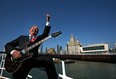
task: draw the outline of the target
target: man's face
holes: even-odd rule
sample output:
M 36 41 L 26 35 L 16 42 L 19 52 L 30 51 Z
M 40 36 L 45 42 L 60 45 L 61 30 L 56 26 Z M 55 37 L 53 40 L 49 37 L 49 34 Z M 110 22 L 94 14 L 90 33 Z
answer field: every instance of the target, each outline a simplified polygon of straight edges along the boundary
M 32 26 L 29 31 L 29 34 L 32 36 L 36 36 L 37 35 L 39 30 L 37 26 Z

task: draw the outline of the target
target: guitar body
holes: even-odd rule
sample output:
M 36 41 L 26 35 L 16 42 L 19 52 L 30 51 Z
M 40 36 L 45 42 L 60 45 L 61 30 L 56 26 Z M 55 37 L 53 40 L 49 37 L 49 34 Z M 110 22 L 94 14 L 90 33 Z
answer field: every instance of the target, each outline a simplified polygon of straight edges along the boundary
M 10 55 L 6 55 L 5 61 L 5 65 L 4 66 L 7 72 L 12 73 L 16 72 L 21 66 L 24 60 L 25 61 L 27 59 L 31 58 L 33 54 L 28 52 L 24 53 L 21 52 L 21 57 L 17 59 L 14 58 Z M 28 43 L 25 44 L 21 47 L 17 49 L 20 51 L 24 50 L 22 49 L 26 49 L 26 48 L 28 44 Z
M 12 60 L 12 56 L 7 55 L 5 59 L 5 65 L 4 66 L 7 72 L 12 73 L 16 72 L 21 66 L 24 60 L 28 59 L 32 57 L 32 56 L 31 52 L 30 54 L 26 54 L 19 58 L 14 60 L 13 58 Z

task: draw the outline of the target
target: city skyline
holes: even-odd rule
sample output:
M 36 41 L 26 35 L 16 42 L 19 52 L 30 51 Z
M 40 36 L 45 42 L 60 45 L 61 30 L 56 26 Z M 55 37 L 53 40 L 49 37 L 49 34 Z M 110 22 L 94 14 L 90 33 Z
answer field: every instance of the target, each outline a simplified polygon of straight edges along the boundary
M 1 31 L 0 35 L 1 37 L 0 46 L 0 50 L 4 50 L 4 46 L 7 42 L 12 40 L 16 38 L 21 35 L 28 35 L 30 26 L 35 25 L 37 25 L 38 26 L 40 30 L 39 34 L 41 34 L 43 30 L 45 25 L 45 21 L 46 15 L 48 12 L 51 16 L 51 18 L 50 23 L 52 27 L 50 33 L 57 31 L 62 31 L 62 35 L 61 36 L 57 38 L 53 38 L 48 40 L 43 43 L 44 47 L 51 48 L 55 47 L 58 45 L 63 46 L 63 50 L 65 48 L 67 43 L 70 39 L 70 36 L 73 32 L 74 37 L 79 40 L 79 42 L 83 44 L 83 45 L 101 43 L 107 43 L 111 46 L 109 47 L 114 47 L 114 43 L 116 42 L 116 30 L 115 32 L 116 26 L 116 1 L 114 0 L 56 0 L 52 1 L 48 0 L 0 0 L 0 23 Z

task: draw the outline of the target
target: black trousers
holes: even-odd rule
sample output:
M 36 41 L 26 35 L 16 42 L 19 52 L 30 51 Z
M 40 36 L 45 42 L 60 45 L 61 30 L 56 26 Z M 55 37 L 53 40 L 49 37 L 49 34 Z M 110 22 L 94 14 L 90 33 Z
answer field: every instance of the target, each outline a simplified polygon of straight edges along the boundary
M 48 78 L 49 79 L 58 79 L 57 76 L 57 75 L 54 63 L 52 59 L 52 58 L 45 56 L 38 56 L 40 57 L 32 58 L 25 60 L 19 70 L 12 74 L 12 78 L 13 77 L 12 79 L 27 79 L 26 78 L 29 72 L 32 68 L 36 68 L 43 67 L 45 70 L 47 74 Z

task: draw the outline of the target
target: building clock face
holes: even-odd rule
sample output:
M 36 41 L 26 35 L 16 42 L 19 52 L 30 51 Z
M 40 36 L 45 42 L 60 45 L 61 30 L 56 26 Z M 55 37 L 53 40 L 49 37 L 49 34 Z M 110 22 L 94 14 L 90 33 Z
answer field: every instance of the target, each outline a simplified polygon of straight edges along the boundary
M 74 45 L 73 41 L 72 43 L 71 41 L 71 45 Z
M 74 45 L 74 39 L 71 39 L 70 41 L 71 45 Z

